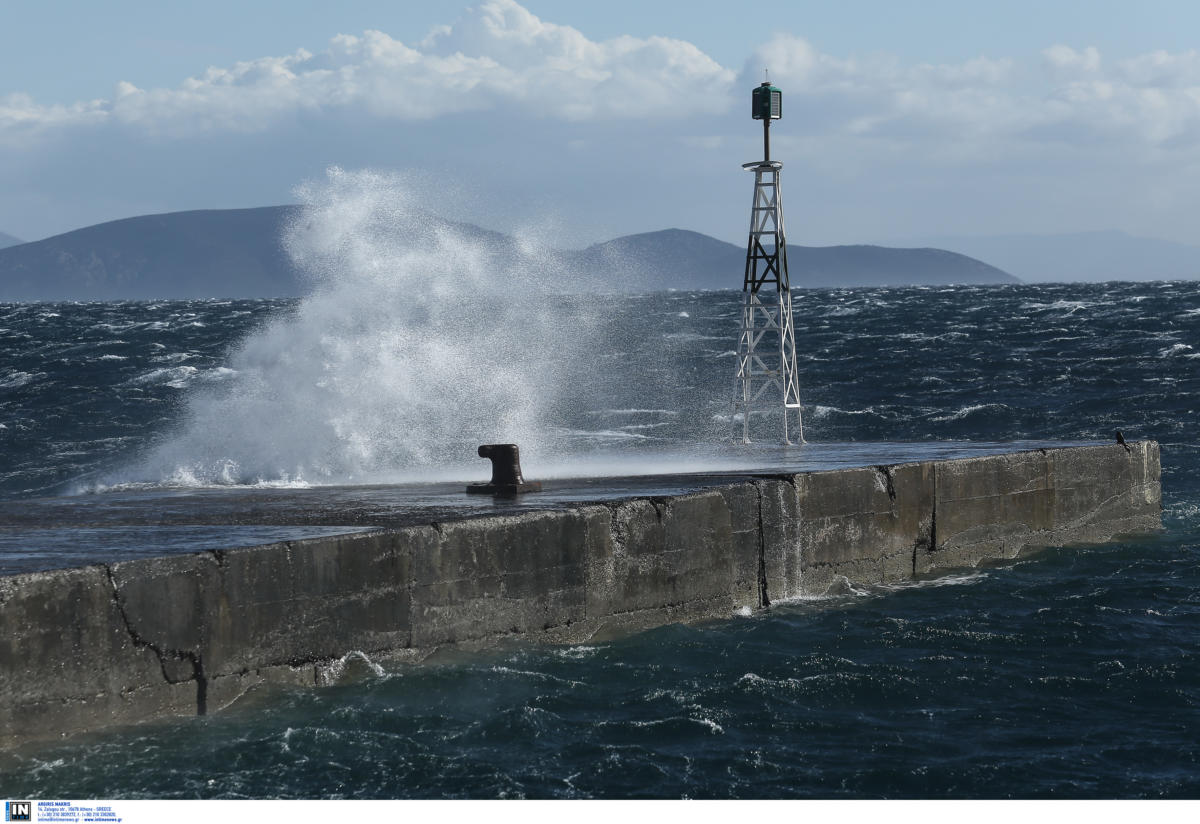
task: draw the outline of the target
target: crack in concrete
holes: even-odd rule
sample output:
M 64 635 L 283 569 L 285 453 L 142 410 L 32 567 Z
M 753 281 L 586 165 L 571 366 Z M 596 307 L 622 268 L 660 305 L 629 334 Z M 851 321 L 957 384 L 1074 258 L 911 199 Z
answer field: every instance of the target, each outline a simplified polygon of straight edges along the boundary
M 896 501 L 896 493 L 892 471 L 893 467 L 886 465 L 877 465 L 873 469 L 882 476 L 885 484 L 886 491 L 893 508 Z
M 111 568 L 108 564 L 102 564 L 112 590 L 113 600 L 127 633 L 135 647 L 150 649 L 158 660 L 164 681 L 169 684 L 183 683 L 187 680 L 196 681 L 197 692 L 196 701 L 197 715 L 205 715 L 207 711 L 207 678 L 203 669 L 202 656 L 196 652 L 163 648 L 143 637 L 135 630 L 122 602 L 117 584 Z M 174 680 L 168 670 L 166 655 L 177 661 L 189 661 L 192 666 L 192 675 L 190 679 Z

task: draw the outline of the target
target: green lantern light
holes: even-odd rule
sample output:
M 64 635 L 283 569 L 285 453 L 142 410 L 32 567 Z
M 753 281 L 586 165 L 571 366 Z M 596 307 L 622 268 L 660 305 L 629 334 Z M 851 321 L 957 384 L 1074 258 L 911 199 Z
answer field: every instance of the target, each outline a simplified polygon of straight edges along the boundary
M 754 89 L 752 95 L 752 118 L 759 120 L 773 120 L 781 118 L 782 102 L 781 103 L 782 94 L 780 89 L 772 85 L 767 81 Z
M 769 149 L 769 127 L 772 121 L 782 118 L 782 91 L 768 81 L 764 81 L 752 91 L 752 118 L 763 122 L 764 144 L 764 162 L 770 162 Z

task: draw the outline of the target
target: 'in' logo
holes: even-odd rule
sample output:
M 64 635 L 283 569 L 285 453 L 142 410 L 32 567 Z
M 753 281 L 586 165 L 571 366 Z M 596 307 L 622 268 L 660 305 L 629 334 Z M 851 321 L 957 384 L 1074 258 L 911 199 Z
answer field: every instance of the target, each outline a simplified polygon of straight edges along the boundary
M 6 802 L 5 809 L 5 821 L 32 821 L 31 810 L 31 802 L 27 801 L 12 801 Z

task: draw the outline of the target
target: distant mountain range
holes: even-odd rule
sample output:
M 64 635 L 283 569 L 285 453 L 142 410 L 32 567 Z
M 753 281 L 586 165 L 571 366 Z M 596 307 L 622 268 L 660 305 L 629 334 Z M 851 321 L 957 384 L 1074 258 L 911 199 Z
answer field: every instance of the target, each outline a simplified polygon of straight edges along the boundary
M 92 226 L 42 240 L 0 249 L 0 301 L 272 297 L 293 297 L 305 292 L 304 283 L 280 245 L 281 230 L 300 207 L 280 206 L 248 209 L 192 211 L 135 217 Z M 567 288 L 582 291 L 649 291 L 665 289 L 741 289 L 745 249 L 695 232 L 670 229 L 623 237 L 580 250 L 558 251 L 563 269 L 576 279 Z M 879 285 L 1015 283 L 1017 279 L 1006 272 L 965 255 L 933 248 L 903 249 L 874 246 L 809 247 L 788 245 L 789 269 L 794 288 Z M 472 239 L 487 244 L 499 255 L 515 254 L 517 243 L 511 237 L 468 224 L 449 224 Z
M 933 245 L 987 260 L 1026 281 L 1046 282 L 1050 281 L 1167 280 L 1200 278 L 1200 247 L 1163 240 L 1132 236 L 1118 231 L 1089 232 L 1051 235 L 1017 234 L 976 237 L 931 236 L 912 239 L 912 243 Z
M 897 248 L 867 245 L 810 247 L 788 244 L 788 265 L 791 284 L 799 289 L 824 287 L 1017 283 L 1018 279 L 996 267 L 965 255 L 934 248 Z M 609 272 L 637 283 L 661 284 L 658 288 L 741 289 L 746 252 L 745 248 L 686 230 L 672 229 L 617 238 L 574 253 L 577 267 L 582 271 Z
M 0 249 L 5 248 L 23 243 L 23 241 L 11 235 L 9 235 L 3 232 L 0 232 Z

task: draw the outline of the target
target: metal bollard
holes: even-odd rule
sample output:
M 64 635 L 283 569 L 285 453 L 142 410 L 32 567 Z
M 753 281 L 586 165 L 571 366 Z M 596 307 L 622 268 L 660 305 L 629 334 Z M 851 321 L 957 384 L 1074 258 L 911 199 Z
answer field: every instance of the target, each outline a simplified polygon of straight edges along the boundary
M 492 460 L 492 480 L 486 484 L 473 484 L 466 487 L 466 493 L 477 494 L 509 495 L 541 491 L 542 487 L 540 482 L 526 482 L 523 478 L 520 465 L 518 445 L 514 444 L 486 444 L 478 447 L 478 456 Z

